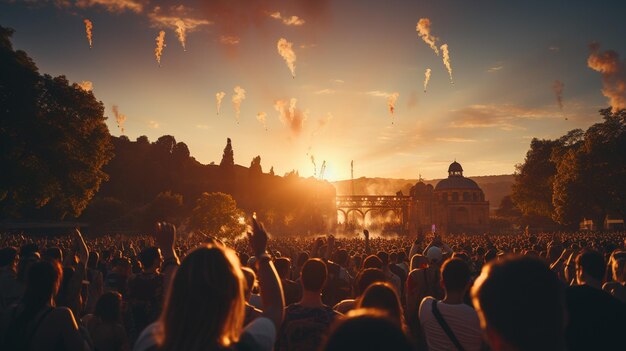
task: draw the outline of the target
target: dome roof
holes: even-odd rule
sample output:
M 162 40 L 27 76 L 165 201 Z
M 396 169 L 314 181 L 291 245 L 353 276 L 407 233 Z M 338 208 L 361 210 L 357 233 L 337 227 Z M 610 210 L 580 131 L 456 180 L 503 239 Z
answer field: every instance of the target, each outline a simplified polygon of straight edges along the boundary
M 452 163 L 451 163 L 448 169 L 448 171 L 449 173 L 454 172 L 463 172 L 463 170 L 462 165 L 455 161 Z
M 453 176 L 442 180 L 436 185 L 435 190 L 436 191 L 454 189 L 464 189 L 481 190 L 479 186 L 478 186 L 476 182 L 468 178 L 461 176 Z

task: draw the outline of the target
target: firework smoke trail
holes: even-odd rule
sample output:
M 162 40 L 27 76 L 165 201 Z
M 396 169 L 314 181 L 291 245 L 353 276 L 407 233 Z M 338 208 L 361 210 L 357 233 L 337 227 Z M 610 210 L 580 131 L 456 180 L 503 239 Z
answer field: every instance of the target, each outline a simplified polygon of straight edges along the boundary
M 82 82 L 78 83 L 78 86 L 85 91 L 92 91 L 93 89 L 93 83 L 90 81 L 86 81 L 86 80 L 84 81 L 80 81 Z
M 557 100 L 558 105 L 561 111 L 563 110 L 563 95 L 564 83 L 558 80 L 555 80 L 552 86 L 554 92 Z
M 126 115 L 119 113 L 119 109 L 117 105 L 112 105 L 112 110 L 115 116 L 116 122 L 117 122 L 117 126 L 121 131 L 122 134 L 125 133 L 124 123 L 126 120 Z
M 599 44 L 593 42 L 590 46 L 591 52 L 587 62 L 588 67 L 602 74 L 603 84 L 602 94 L 609 99 L 609 103 L 612 108 L 612 112 L 615 113 L 621 109 L 626 109 L 626 63 L 620 61 L 619 54 L 612 50 L 601 52 L 599 50 Z
M 278 52 L 285 61 L 287 65 L 291 72 L 293 78 L 295 78 L 295 69 L 296 55 L 292 48 L 293 43 L 288 42 L 285 38 L 280 38 L 277 44 L 277 48 Z
M 246 91 L 242 88 L 240 86 L 236 86 L 234 89 L 234 94 L 231 99 L 236 113 L 236 117 L 237 123 L 239 123 L 240 109 L 242 101 L 246 98 L 245 97 Z
M 165 46 L 166 46 L 165 41 L 165 33 L 162 29 L 156 38 L 156 42 L 155 55 L 159 66 L 160 66 L 162 53 Z
M 427 68 L 425 72 L 424 87 L 424 92 L 428 91 L 427 90 L 427 88 L 431 75 L 431 69 L 429 68 Z
M 92 32 L 93 26 L 92 22 L 88 19 L 84 19 L 86 34 L 89 44 L 90 50 L 92 47 Z
M 428 44 L 433 51 L 439 56 L 439 51 L 436 45 L 437 38 L 430 34 L 430 30 L 431 23 L 428 18 L 420 18 L 416 26 L 416 30 L 424 42 Z
M 313 154 L 312 156 L 311 154 L 310 159 L 313 165 L 314 169 L 314 175 L 312 176 L 316 177 L 317 175 L 317 169 L 316 162 Z
M 387 102 L 390 114 L 392 115 L 392 124 L 394 123 L 393 120 L 393 118 L 395 110 L 395 105 L 397 100 L 399 96 L 399 94 L 398 92 L 394 92 L 387 97 Z
M 264 112 L 260 112 L 258 113 L 257 114 L 257 120 L 264 126 L 265 130 L 266 131 L 267 131 L 267 127 L 266 120 L 267 114 Z
M 186 51 L 186 27 L 185 23 L 181 20 L 180 19 L 176 21 L 176 29 L 175 31 L 182 46 L 184 51 Z
M 223 92 L 224 91 L 216 93 L 216 101 L 217 111 L 217 115 L 219 115 L 221 104 L 222 101 L 226 94 L 227 93 Z
M 443 44 L 440 48 L 442 50 L 443 62 L 446 67 L 449 74 L 451 84 L 454 84 L 452 76 L 452 70 L 451 66 L 450 61 L 448 46 L 447 44 Z

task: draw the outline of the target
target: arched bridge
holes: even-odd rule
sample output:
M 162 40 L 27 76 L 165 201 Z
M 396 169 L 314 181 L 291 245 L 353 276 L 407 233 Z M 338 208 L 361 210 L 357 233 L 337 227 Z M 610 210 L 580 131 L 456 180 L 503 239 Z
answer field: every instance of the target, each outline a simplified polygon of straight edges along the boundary
M 336 196 L 336 205 L 337 211 L 343 214 L 346 219 L 351 212 L 359 213 L 364 220 L 368 212 L 377 211 L 382 214 L 391 211 L 401 220 L 403 227 L 408 223 L 409 215 L 409 209 L 412 199 L 410 196 L 376 195 L 349 195 L 347 196 Z

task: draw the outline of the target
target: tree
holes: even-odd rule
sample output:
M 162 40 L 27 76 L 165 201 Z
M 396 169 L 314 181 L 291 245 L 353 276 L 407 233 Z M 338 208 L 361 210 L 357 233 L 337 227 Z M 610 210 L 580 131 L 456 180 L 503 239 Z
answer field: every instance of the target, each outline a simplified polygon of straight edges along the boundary
M 83 90 L 76 84 L 70 84 L 64 76 L 54 77 L 40 74 L 32 59 L 24 51 L 14 51 L 10 39 L 13 31 L 0 26 L 0 136 L 0 211 L 3 217 L 58 218 L 62 219 L 68 215 L 79 216 L 107 176 L 101 169 L 113 157 L 109 131 L 105 123 L 103 104 L 95 99 L 93 93 Z
M 273 166 L 270 168 L 269 175 L 273 176 L 275 175 Z
M 251 164 L 249 170 L 251 176 L 259 176 L 262 174 L 261 157 L 257 156 L 252 159 Z
M 233 149 L 231 143 L 231 139 L 227 137 L 227 144 L 224 149 L 222 159 L 219 166 L 228 168 L 234 166 L 234 154 Z
M 148 207 L 146 215 L 146 223 L 152 224 L 158 221 L 164 221 L 176 223 L 179 216 L 183 208 L 183 195 L 173 193 L 170 191 L 166 191 L 158 194 Z
M 191 213 L 190 224 L 191 229 L 201 231 L 206 234 L 221 237 L 233 238 L 243 232 L 244 228 L 244 224 L 239 221 L 243 214 L 237 207 L 237 204 L 231 195 L 219 192 L 213 193 L 206 193 L 205 191 L 197 201 L 196 206 Z

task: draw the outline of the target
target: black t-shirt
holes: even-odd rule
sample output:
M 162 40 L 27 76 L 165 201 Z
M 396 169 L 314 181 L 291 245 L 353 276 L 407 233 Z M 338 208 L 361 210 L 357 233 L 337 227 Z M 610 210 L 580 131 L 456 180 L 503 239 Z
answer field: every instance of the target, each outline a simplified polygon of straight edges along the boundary
M 566 299 L 568 314 L 568 322 L 566 330 L 567 347 L 570 351 L 583 350 L 616 350 L 623 349 L 624 345 L 623 333 L 626 332 L 626 306 L 609 294 L 601 290 L 585 285 L 568 287 L 566 294 Z

